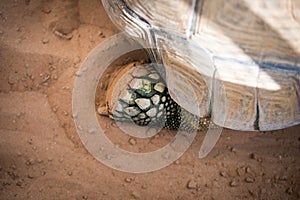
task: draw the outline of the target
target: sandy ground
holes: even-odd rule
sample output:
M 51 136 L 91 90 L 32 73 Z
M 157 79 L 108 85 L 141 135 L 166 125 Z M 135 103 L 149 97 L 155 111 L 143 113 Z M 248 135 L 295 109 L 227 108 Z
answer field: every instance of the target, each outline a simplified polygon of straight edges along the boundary
M 0 140 L 0 199 L 300 199 L 300 126 L 272 132 L 241 132 L 224 129 L 219 141 L 209 156 L 201 160 L 197 157 L 203 134 L 198 135 L 190 148 L 178 161 L 159 171 L 142 174 L 133 174 L 120 172 L 107 167 L 93 158 L 82 145 L 76 131 L 72 117 L 72 90 L 76 73 L 82 61 L 95 46 L 118 32 L 105 13 L 100 2 L 96 0 L 61 1 L 55 0 L 0 0 L 0 9 Z M 122 140 L 122 145 L 134 151 L 142 141 L 134 143 Z M 159 137 L 152 141 L 159 146 L 162 142 Z

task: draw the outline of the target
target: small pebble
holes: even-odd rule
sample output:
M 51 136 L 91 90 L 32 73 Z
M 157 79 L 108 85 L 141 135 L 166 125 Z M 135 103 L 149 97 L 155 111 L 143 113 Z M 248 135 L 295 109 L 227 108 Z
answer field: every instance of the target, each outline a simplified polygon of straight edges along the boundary
M 229 183 L 230 187 L 234 187 L 238 186 L 238 182 L 235 180 L 233 180 Z
M 246 173 L 251 173 L 251 168 L 250 167 L 246 167 Z
M 250 156 L 251 159 L 256 159 L 254 160 L 258 159 L 258 158 L 257 154 L 253 153 L 251 153 Z
M 31 174 L 29 174 L 26 176 L 30 179 L 33 179 L 35 177 Z
M 236 148 L 232 147 L 230 147 L 230 151 L 235 153 L 237 151 Z
M 51 13 L 52 10 L 48 7 L 44 7 L 40 10 L 44 13 L 47 14 Z
M 22 182 L 21 181 L 17 181 L 16 185 L 20 187 L 22 187 Z
M 197 187 L 197 183 L 193 180 L 189 180 L 187 183 L 187 188 L 190 189 L 196 189 Z
M 136 145 L 137 142 L 136 141 L 134 138 L 130 138 L 129 141 L 130 144 L 132 145 Z
M 48 44 L 49 43 L 49 39 L 43 39 L 42 42 L 44 44 Z
M 225 177 L 226 177 L 226 172 L 222 171 L 220 172 L 220 176 Z
M 29 166 L 29 165 L 33 165 L 35 163 L 34 159 L 28 159 L 25 164 Z
M 104 38 L 106 37 L 103 32 L 100 31 L 98 34 L 99 37 Z
M 128 177 L 126 178 L 125 179 L 126 184 L 127 183 L 131 183 L 133 179 Z
M 257 154 L 253 153 L 251 153 L 250 156 L 250 158 L 255 160 L 259 162 L 262 162 L 262 160 Z
M 66 34 L 64 34 L 56 30 L 55 29 L 54 33 L 56 36 L 62 39 L 69 40 L 71 40 L 73 36 L 72 33 Z
M 108 112 L 106 107 L 104 106 L 99 106 L 97 110 L 97 113 L 102 116 L 108 116 Z
M 245 169 L 242 167 L 238 168 L 237 167 L 236 171 L 238 175 L 239 176 L 243 176 L 245 173 Z
M 285 176 L 281 176 L 280 175 L 279 180 L 284 181 L 286 181 L 288 179 L 287 176 L 283 175 Z
M 144 184 L 140 187 L 143 189 L 147 189 L 149 187 L 145 184 Z
M 59 77 L 55 74 L 52 76 L 53 80 L 57 80 L 58 78 Z
M 286 193 L 290 195 L 292 195 L 294 191 L 292 187 L 290 187 L 286 189 Z
M 256 191 L 255 191 L 248 189 L 249 194 L 254 197 L 257 197 L 258 196 Z
M 134 191 L 131 193 L 131 196 L 135 199 L 141 199 L 141 196 L 138 192 Z
M 68 176 L 72 176 L 73 174 L 73 172 L 71 171 L 69 171 L 67 172 Z
M 108 192 L 104 192 L 101 194 L 105 195 L 108 195 Z
M 261 194 L 265 194 L 267 192 L 265 188 L 263 188 L 260 190 Z
M 76 58 L 75 56 L 74 63 L 75 64 L 77 64 L 81 62 L 81 60 L 79 56 L 77 56 Z
M 68 63 L 69 61 L 69 57 L 68 59 L 67 57 L 63 59 L 63 61 L 64 63 Z
M 83 195 L 82 198 L 82 199 L 87 200 L 88 198 L 88 196 L 87 195 Z
M 271 179 L 267 179 L 266 178 L 265 183 L 267 183 L 267 184 L 271 182 Z
M 253 183 L 254 181 L 254 179 L 250 177 L 246 177 L 248 178 L 245 178 L 245 182 L 249 183 Z
M 16 170 L 16 165 L 14 164 L 13 163 L 10 167 L 11 169 Z
M 55 114 L 57 112 L 57 108 L 55 107 L 53 107 L 52 110 Z

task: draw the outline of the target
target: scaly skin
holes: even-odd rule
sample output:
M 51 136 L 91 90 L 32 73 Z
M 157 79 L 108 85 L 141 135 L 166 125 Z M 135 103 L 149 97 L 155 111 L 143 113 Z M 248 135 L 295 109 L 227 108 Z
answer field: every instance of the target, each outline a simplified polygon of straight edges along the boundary
M 207 129 L 210 123 L 210 117 L 205 117 L 201 118 L 194 115 L 178 105 L 171 97 L 164 81 L 151 64 L 145 66 L 147 73 L 141 76 L 135 76 L 134 79 L 138 79 L 138 84 L 133 88 L 129 88 L 126 98 L 120 99 L 119 102 L 121 109 L 117 110 L 112 116 L 115 120 L 125 120 L 132 119 L 137 125 L 146 126 L 148 125 L 153 126 L 162 126 L 167 129 L 173 130 L 198 131 L 202 131 Z

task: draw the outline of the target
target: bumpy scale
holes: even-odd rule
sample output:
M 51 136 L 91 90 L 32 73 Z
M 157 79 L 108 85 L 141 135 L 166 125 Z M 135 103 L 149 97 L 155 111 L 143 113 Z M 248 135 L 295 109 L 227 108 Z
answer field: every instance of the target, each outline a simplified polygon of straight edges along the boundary
M 133 76 L 135 80 L 135 84 L 127 89 L 127 95 L 119 100 L 119 107 L 111 117 L 117 120 L 125 120 L 132 119 L 137 125 L 146 126 L 148 125 L 153 126 L 162 126 L 167 129 L 173 130 L 198 131 L 202 131 L 207 129 L 210 123 L 210 117 L 199 117 L 190 113 L 176 103 L 171 97 L 164 81 L 152 65 L 148 64 L 145 68 L 146 75 L 138 76 Z

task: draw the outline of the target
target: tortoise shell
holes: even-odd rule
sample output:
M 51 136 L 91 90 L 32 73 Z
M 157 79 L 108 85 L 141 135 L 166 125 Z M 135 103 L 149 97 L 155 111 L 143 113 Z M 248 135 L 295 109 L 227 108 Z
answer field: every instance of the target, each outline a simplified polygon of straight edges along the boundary
M 134 37 L 139 37 L 156 46 L 159 51 L 153 51 L 153 61 L 164 63 L 166 74 L 166 85 L 177 93 L 169 92 L 173 100 L 183 108 L 192 113 L 194 99 L 188 99 L 191 88 L 196 94 L 196 99 L 201 108 L 201 116 L 211 115 L 211 119 L 215 124 L 238 130 L 273 130 L 295 125 L 300 123 L 300 2 L 296 0 L 269 1 L 265 0 L 247 0 L 243 1 L 233 0 L 177 0 L 173 1 L 159 0 L 148 1 L 144 0 L 135 1 L 129 0 L 102 0 L 104 6 L 111 19 L 120 29 L 126 31 Z

